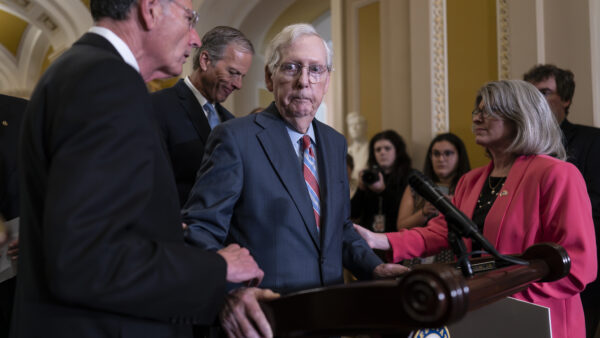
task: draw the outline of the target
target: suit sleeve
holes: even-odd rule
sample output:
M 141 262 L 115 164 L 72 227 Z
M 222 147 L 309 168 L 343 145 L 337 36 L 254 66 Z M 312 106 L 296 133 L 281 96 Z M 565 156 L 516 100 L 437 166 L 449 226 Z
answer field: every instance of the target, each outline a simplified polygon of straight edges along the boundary
M 78 70 L 82 78 L 93 79 L 84 81 L 63 81 L 54 89 L 69 93 L 69 99 L 51 103 L 58 108 L 53 114 L 45 117 L 48 130 L 48 174 L 43 219 L 42 253 L 45 263 L 44 272 L 53 296 L 63 302 L 106 311 L 179 323 L 211 323 L 222 303 L 225 285 L 226 262 L 218 255 L 186 246 L 179 234 L 180 225 L 177 218 L 177 208 L 171 208 L 173 217 L 163 217 L 158 209 L 154 215 L 158 220 L 148 215 L 150 203 L 163 193 L 156 184 L 171 177 L 156 177 L 158 168 L 169 168 L 165 163 L 157 163 L 159 153 L 156 132 L 150 118 L 151 108 L 146 88 L 137 73 L 119 60 L 106 62 Z M 54 96 L 51 91 L 46 100 L 61 100 L 62 96 Z M 160 233 L 171 237 L 162 239 Z
M 194 245 L 207 250 L 216 250 L 221 249 L 228 235 L 233 209 L 241 193 L 243 186 L 243 166 L 241 155 L 230 130 L 224 124 L 220 124 L 211 131 L 204 156 L 198 175 L 187 202 L 182 210 L 183 222 L 189 225 L 186 234 L 186 241 Z
M 366 242 L 356 231 L 353 226 L 353 222 L 350 219 L 350 207 L 348 175 L 344 172 L 342 174 L 344 190 L 343 195 L 345 198 L 343 214 L 344 218 L 343 229 L 343 266 L 352 272 L 353 275 L 362 280 L 373 279 L 373 270 L 379 265 L 383 263 L 380 258 L 376 255 Z M 345 156 L 347 150 L 344 144 L 344 151 L 339 154 L 343 155 L 343 164 L 344 171 L 346 167 Z

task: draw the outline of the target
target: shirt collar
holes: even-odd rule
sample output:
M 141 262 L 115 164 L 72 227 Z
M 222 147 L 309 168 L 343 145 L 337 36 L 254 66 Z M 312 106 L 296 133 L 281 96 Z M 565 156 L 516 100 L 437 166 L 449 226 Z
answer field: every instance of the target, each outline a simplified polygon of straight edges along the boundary
M 305 135 L 309 135 L 313 144 L 316 144 L 316 141 L 313 127 L 312 122 L 309 126 L 308 131 L 304 134 L 298 132 L 286 124 L 286 127 L 289 135 L 294 144 L 299 144 L 299 140 Z
M 192 92 L 202 107 L 207 103 L 209 102 L 194 85 L 191 81 L 188 75 L 184 80 L 185 83 Z
M 88 32 L 97 34 L 103 37 L 109 41 L 117 51 L 126 63 L 133 67 L 139 74 L 140 70 L 137 60 L 128 45 L 117 35 L 109 29 L 104 27 L 96 26 L 92 26 L 88 31 Z

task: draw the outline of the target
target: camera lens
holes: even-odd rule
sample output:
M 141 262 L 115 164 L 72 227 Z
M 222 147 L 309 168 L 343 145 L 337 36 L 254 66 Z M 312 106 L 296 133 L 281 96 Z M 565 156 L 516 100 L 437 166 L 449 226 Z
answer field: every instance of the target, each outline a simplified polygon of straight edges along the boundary
M 369 185 L 374 183 L 378 181 L 379 177 L 379 168 L 375 167 L 368 169 L 363 172 L 362 179 L 364 183 Z

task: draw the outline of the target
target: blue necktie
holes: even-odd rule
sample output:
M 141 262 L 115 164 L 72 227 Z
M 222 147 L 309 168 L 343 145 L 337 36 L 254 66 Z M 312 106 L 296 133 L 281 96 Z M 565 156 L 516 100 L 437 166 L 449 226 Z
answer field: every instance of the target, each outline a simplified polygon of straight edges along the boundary
M 203 107 L 207 114 L 208 122 L 212 130 L 214 127 L 220 123 L 220 121 L 217 113 L 214 108 L 211 104 L 207 102 Z

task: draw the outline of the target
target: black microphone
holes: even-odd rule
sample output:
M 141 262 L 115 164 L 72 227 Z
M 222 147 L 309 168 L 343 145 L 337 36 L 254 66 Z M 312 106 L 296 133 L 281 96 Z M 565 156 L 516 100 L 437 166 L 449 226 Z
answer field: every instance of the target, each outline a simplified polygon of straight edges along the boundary
M 408 181 L 411 187 L 419 194 L 429 202 L 435 206 L 437 210 L 444 214 L 449 227 L 462 237 L 468 237 L 479 243 L 484 250 L 494 255 L 500 255 L 484 236 L 478 230 L 474 222 L 470 219 L 447 199 L 439 190 L 430 179 L 417 170 L 412 170 L 408 177 Z

